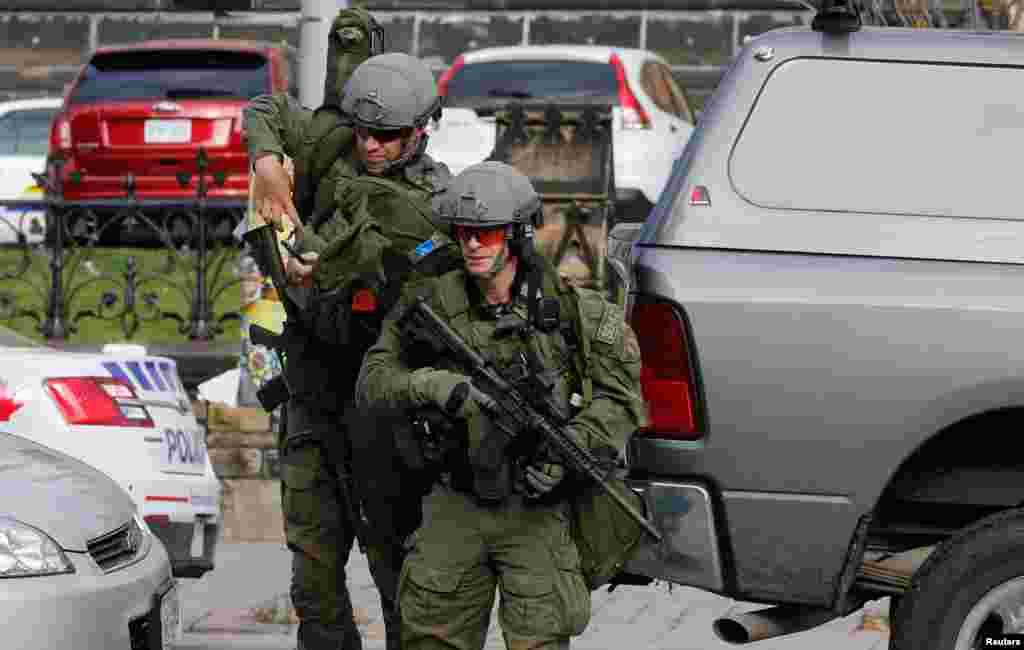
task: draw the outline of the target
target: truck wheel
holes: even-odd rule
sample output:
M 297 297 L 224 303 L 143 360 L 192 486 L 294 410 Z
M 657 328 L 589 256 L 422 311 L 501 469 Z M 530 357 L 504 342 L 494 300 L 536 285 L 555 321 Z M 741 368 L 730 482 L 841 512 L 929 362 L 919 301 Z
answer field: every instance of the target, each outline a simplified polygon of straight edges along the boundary
M 984 647 L 985 635 L 1024 632 L 1024 509 L 1013 509 L 990 516 L 958 532 L 935 549 L 913 577 L 911 588 L 901 599 L 893 617 L 892 650 L 971 650 Z

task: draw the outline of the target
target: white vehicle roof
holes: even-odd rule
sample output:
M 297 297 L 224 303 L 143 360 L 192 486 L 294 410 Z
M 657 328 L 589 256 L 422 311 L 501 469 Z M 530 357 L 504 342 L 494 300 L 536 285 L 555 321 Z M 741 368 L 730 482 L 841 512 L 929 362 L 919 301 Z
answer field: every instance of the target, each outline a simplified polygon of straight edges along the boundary
M 46 97 L 44 98 L 39 98 L 15 100 L 0 102 L 0 115 L 17 110 L 24 110 L 54 108 L 60 108 L 64 100 L 60 97 Z
M 550 60 L 589 61 L 607 63 L 611 54 L 616 53 L 627 67 L 634 67 L 646 60 L 652 59 L 665 63 L 664 59 L 651 51 L 633 48 L 593 45 L 551 44 L 484 48 L 463 53 L 463 60 L 465 64 L 505 60 Z

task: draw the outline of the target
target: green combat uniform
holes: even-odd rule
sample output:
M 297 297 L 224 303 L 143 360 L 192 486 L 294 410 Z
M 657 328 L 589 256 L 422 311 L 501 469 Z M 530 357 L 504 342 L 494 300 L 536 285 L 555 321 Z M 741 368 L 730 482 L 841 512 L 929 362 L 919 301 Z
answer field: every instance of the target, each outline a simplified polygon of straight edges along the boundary
M 294 341 L 288 346 L 283 371 L 292 392 L 282 422 L 280 445 L 282 468 L 282 505 L 287 543 L 293 554 L 291 597 L 300 620 L 299 647 L 306 650 L 358 650 L 362 645 L 346 584 L 345 566 L 353 543 L 355 527 L 341 462 L 348 452 L 337 434 L 343 415 L 342 407 L 350 394 L 343 376 L 323 361 L 330 353 L 311 341 Z M 302 215 L 310 215 L 315 204 L 329 205 L 336 189 L 322 178 L 341 153 L 351 150 L 353 135 L 340 110 L 342 89 L 356 67 L 373 54 L 381 33 L 369 14 L 361 9 L 341 10 L 331 26 L 323 106 L 311 112 L 286 93 L 254 98 L 244 113 L 251 160 L 266 152 L 290 156 L 295 164 L 296 205 Z
M 449 441 L 441 455 L 441 477 L 423 503 L 423 523 L 411 538 L 399 586 L 403 645 L 406 650 L 434 648 L 479 649 L 484 645 L 496 587 L 501 593 L 499 615 L 508 648 L 566 648 L 570 637 L 582 633 L 590 618 L 590 592 L 570 529 L 570 502 L 581 487 L 570 478 L 541 496 L 524 487 L 524 470 L 511 453 L 498 476 L 482 476 L 475 454 L 490 430 L 488 416 L 478 407 L 453 415 L 464 420 L 463 438 Z M 358 399 L 376 405 L 413 409 L 436 405 L 450 412 L 454 387 L 469 381 L 451 360 L 402 336 L 398 323 L 402 305 L 423 296 L 437 315 L 489 362 L 510 372 L 527 372 L 527 358 L 539 358 L 553 379 L 552 397 L 572 416 L 566 428 L 580 444 L 592 450 L 618 454 L 630 433 L 646 421 L 639 389 L 640 348 L 619 307 L 605 301 L 597 291 L 564 288 L 551 269 L 535 258 L 527 265 L 529 238 L 520 238 L 517 256 L 520 260 L 511 305 L 488 305 L 473 279 L 462 269 L 406 287 L 399 308 L 385 321 L 379 341 L 367 353 L 359 378 Z M 526 178 L 499 162 L 471 166 L 452 181 L 447 194 L 475 199 L 479 221 L 501 224 L 520 223 L 540 208 L 528 198 L 514 212 L 499 200 L 488 200 L 487 191 L 526 193 L 537 199 Z M 541 288 L 544 296 L 558 301 L 561 326 L 535 330 L 527 337 L 506 333 L 530 317 L 527 286 Z M 545 270 L 542 281 L 525 281 L 529 268 Z M 479 170 L 501 172 L 488 180 L 486 173 L 462 181 Z
M 458 249 L 433 221 L 431 199 L 451 180 L 447 167 L 424 154 L 426 134 L 420 134 L 418 141 L 381 175 L 368 174 L 355 151 L 335 162 L 321 182 L 335 188 L 331 212 L 318 205 L 311 227 L 304 231 L 300 244 L 303 251 L 317 251 L 320 261 L 313 278 L 317 297 L 311 309 L 313 325 L 319 340 L 339 346 L 339 380 L 350 403 L 361 360 L 378 336 L 381 318 L 396 301 L 402 284 L 411 278 L 439 275 L 459 264 Z M 419 524 L 421 489 L 409 482 L 390 437 L 379 435 L 377 429 L 352 410 L 348 418 L 347 436 L 352 456 L 351 464 L 360 512 L 364 520 L 361 533 L 373 577 L 381 596 L 389 646 L 397 649 L 400 637 L 397 594 L 399 572 L 404 556 L 403 540 Z M 371 128 L 422 128 L 440 109 L 432 74 L 420 61 L 403 54 L 386 54 L 371 58 L 353 74 L 342 109 L 356 125 Z M 360 113 L 360 101 L 391 87 L 415 91 L 404 97 L 380 92 L 381 110 L 375 110 L 370 121 Z M 372 289 L 375 301 L 358 311 L 354 299 L 360 289 Z
M 350 472 L 372 466 L 385 474 L 398 472 L 393 462 L 394 449 L 380 449 L 367 437 L 354 439 L 347 414 L 361 357 L 378 336 L 381 314 L 397 297 L 398 289 L 407 276 L 435 275 L 449 268 L 457 250 L 431 221 L 430 199 L 449 179 L 447 168 L 423 154 L 427 137 L 420 132 L 415 146 L 381 175 L 367 174 L 352 143 L 350 126 L 339 130 L 349 135 L 349 146 L 336 156 L 331 145 L 316 152 L 315 138 L 300 133 L 316 129 L 299 114 L 292 123 L 264 114 L 266 125 L 284 124 L 283 141 L 304 142 L 306 151 L 314 151 L 308 166 L 316 169 L 317 190 L 303 215 L 306 227 L 297 245 L 303 252 L 318 251 L 320 259 L 303 321 L 309 341 L 290 354 L 284 373 L 292 391 L 311 396 L 302 402 L 309 412 L 329 415 L 314 426 L 289 426 L 288 440 L 314 429 L 318 445 L 292 464 L 287 453 L 282 465 L 286 512 L 296 498 L 310 497 L 309 520 L 320 525 L 296 527 L 295 545 L 326 548 L 339 557 L 337 570 L 325 566 L 303 573 L 296 567 L 293 599 L 300 614 L 299 599 L 308 604 L 338 600 L 337 594 L 346 594 L 343 569 L 356 527 L 381 598 L 389 649 L 399 647 L 397 600 L 398 571 L 404 555 L 401 540 L 419 523 L 418 492 L 410 499 L 398 498 L 412 506 L 397 515 L 379 516 L 383 509 L 367 503 L 366 476 Z M 336 106 L 347 125 L 386 129 L 399 127 L 422 128 L 440 109 L 432 74 L 422 63 L 401 53 L 373 56 L 355 69 L 347 85 L 346 96 Z M 373 117 L 382 119 L 367 125 L 353 102 L 381 87 L 401 89 L 387 96 Z M 331 476 L 347 479 L 340 499 L 331 497 Z M 386 453 L 386 461 L 366 463 L 366 454 Z M 369 302 L 361 298 L 359 289 L 373 289 Z M 300 192 L 300 164 L 296 163 L 296 194 Z M 308 564 L 306 554 L 296 554 L 296 562 Z M 339 516 L 342 526 L 326 526 Z M 329 166 L 322 157 L 333 154 Z

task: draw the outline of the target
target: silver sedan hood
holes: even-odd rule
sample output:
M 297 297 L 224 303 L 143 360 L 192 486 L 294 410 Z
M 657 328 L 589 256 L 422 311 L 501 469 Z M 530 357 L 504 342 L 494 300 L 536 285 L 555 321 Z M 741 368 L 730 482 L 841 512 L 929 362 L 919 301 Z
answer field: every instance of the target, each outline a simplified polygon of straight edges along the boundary
M 86 542 L 123 525 L 134 515 L 135 507 L 131 497 L 111 478 L 92 467 L 71 457 L 18 436 L 0 431 L 0 516 L 8 516 L 43 531 L 65 550 L 86 552 Z

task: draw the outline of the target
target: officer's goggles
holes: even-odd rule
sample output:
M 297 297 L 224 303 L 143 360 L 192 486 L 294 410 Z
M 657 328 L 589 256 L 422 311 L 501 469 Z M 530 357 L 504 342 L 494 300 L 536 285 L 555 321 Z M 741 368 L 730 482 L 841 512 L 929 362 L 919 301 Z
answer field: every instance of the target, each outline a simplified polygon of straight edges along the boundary
M 356 127 L 355 131 L 357 136 L 362 140 L 367 140 L 371 137 L 379 143 L 384 144 L 392 142 L 401 138 L 405 138 L 411 135 L 412 129 L 407 128 L 395 129 L 372 129 L 364 127 Z
M 482 227 L 459 225 L 454 226 L 454 235 L 456 239 L 463 243 L 468 243 L 474 237 L 481 246 L 488 247 L 497 245 L 505 241 L 508 229 L 506 225 L 502 225 L 489 227 Z

